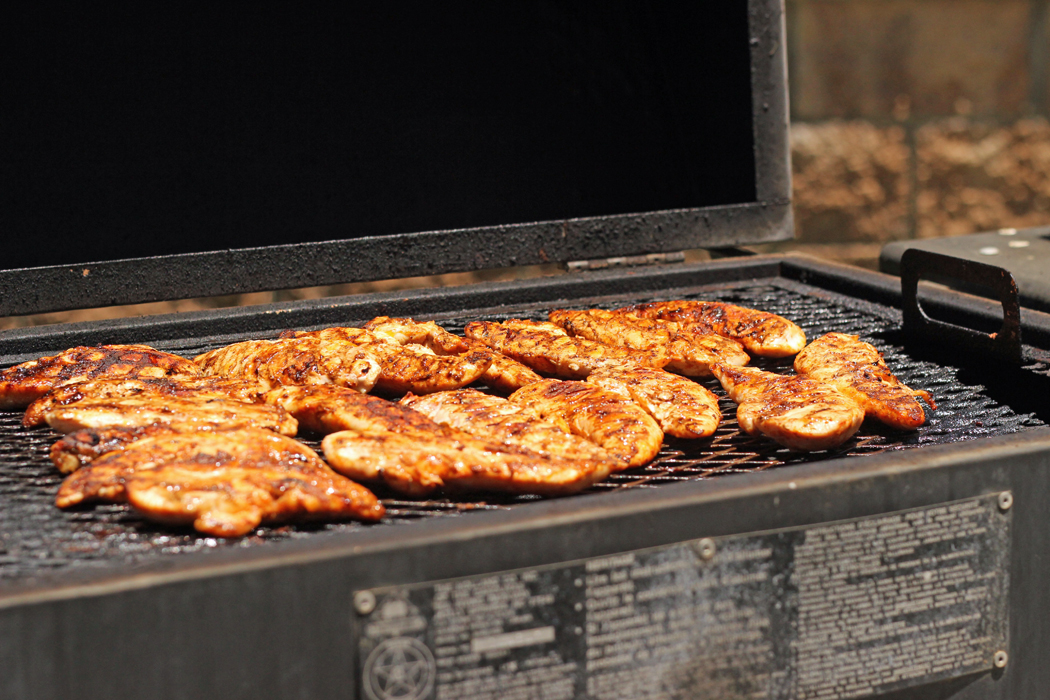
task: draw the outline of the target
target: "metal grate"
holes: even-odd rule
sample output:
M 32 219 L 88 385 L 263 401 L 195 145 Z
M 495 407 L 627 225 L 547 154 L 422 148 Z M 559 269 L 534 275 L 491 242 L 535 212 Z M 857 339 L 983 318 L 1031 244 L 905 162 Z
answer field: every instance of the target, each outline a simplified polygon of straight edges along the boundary
M 1011 371 L 1020 375 L 1002 383 L 1018 386 L 1015 396 L 987 390 L 979 373 L 964 365 L 946 364 L 926 358 L 920 349 L 906 349 L 898 331 L 900 321 L 897 311 L 782 280 L 732 287 L 710 287 L 643 298 L 574 300 L 568 307 L 611 306 L 669 298 L 701 298 L 721 300 L 775 312 L 796 321 L 811 339 L 830 331 L 858 334 L 883 352 L 890 367 L 906 384 L 929 391 L 939 403 L 926 425 L 913 433 L 898 433 L 868 420 L 854 438 L 835 450 L 799 454 L 739 431 L 734 408 L 714 379 L 703 382 L 720 396 L 724 422 L 712 438 L 699 441 L 668 439 L 656 460 L 647 466 L 618 473 L 586 493 L 598 493 L 630 488 L 653 488 L 669 482 L 714 478 L 726 474 L 757 472 L 799 463 L 1007 434 L 1046 424 L 1049 401 L 1026 413 L 1022 377 L 1045 374 L 1045 363 Z M 48 460 L 49 445 L 59 436 L 51 430 L 23 430 L 20 413 L 0 413 L 0 584 L 53 577 L 73 569 L 108 564 L 132 566 L 152 559 L 220 547 L 257 547 L 270 542 L 373 527 L 405 525 L 426 518 L 454 516 L 478 510 L 509 508 L 539 497 L 477 494 L 423 501 L 402 499 L 380 487 L 375 490 L 389 511 L 382 525 L 350 523 L 262 528 L 241 540 L 225 541 L 150 523 L 123 505 L 100 505 L 64 513 L 51 505 L 61 477 Z M 466 321 L 478 319 L 499 320 L 511 317 L 543 318 L 552 304 L 502 308 L 497 312 L 440 320 L 447 329 L 460 333 Z M 197 343 L 167 344 L 164 348 L 190 357 L 232 341 L 226 339 L 206 345 Z M 755 361 L 756 367 L 790 373 L 791 360 Z

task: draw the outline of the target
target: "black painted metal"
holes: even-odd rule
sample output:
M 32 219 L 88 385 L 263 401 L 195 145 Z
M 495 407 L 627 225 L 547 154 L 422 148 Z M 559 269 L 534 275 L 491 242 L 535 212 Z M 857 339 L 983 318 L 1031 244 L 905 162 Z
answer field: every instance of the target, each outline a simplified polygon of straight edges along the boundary
M 748 0 L 750 32 L 751 80 L 757 202 L 743 204 L 466 229 L 356 238 L 348 240 L 185 254 L 127 260 L 0 271 L 0 316 L 311 286 L 511 266 L 663 252 L 702 247 L 718 247 L 790 239 L 793 235 L 790 195 L 785 51 L 782 0 Z M 704 167 L 725 168 L 725 163 L 710 163 Z
M 1017 285 L 1010 272 L 1000 267 L 917 249 L 909 249 L 900 257 L 904 328 L 906 332 L 929 338 L 940 338 L 980 352 L 984 352 L 1009 361 L 1018 362 L 1022 361 L 1022 350 L 1020 324 L 1020 308 Z M 991 289 L 999 298 L 1002 305 L 1003 320 L 998 332 L 989 334 L 930 318 L 919 303 L 918 282 L 924 277 L 929 278 L 931 273 L 957 279 L 968 285 L 982 285 Z

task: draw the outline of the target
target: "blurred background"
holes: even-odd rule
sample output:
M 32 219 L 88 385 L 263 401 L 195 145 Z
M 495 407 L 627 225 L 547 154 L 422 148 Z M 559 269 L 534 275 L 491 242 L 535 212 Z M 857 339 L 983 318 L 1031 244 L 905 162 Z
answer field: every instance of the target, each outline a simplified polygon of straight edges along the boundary
M 752 247 L 757 252 L 801 251 L 822 258 L 876 269 L 880 248 L 889 241 L 959 235 L 1005 227 L 1022 228 L 1050 223 L 1050 0 L 786 0 L 791 102 L 791 131 L 796 241 Z M 199 309 L 560 273 L 556 266 L 530 267 L 130 306 L 0 319 L 0 328 Z M 704 251 L 687 251 L 686 259 L 704 259 Z
M 1050 223 L 1050 0 L 787 0 L 787 12 L 796 242 L 766 249 L 799 249 L 816 255 L 875 268 L 880 247 L 888 241 L 958 235 L 1007 227 L 1022 228 Z

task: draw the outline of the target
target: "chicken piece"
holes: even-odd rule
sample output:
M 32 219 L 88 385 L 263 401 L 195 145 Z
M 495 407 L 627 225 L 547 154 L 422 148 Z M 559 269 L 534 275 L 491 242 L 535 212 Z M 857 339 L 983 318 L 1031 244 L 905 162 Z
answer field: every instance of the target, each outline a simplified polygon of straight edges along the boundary
M 246 463 L 250 458 L 270 466 L 281 462 L 291 466 L 328 468 L 309 447 L 270 431 L 256 428 L 241 428 L 232 430 L 203 430 L 160 432 L 124 444 L 122 449 L 115 449 L 103 454 L 96 460 L 72 473 L 62 482 L 55 503 L 60 509 L 95 501 L 121 503 L 125 502 L 124 482 L 133 472 L 168 464 L 196 462 L 214 467 L 234 461 Z
M 671 359 L 664 348 L 642 351 L 610 346 L 581 338 L 570 337 L 565 331 L 554 324 L 519 320 L 512 320 L 501 323 L 487 322 L 470 322 L 465 329 L 466 335 L 485 344 L 539 372 L 561 377 L 582 379 L 592 372 L 602 367 L 622 365 L 628 363 L 662 368 Z
M 306 469 L 283 466 L 275 467 L 248 459 L 246 465 L 226 464 L 219 466 L 189 462 L 169 464 L 134 473 L 125 480 L 126 500 L 148 519 L 171 524 L 191 524 L 201 534 L 230 538 L 246 535 L 260 525 L 293 522 L 347 520 L 379 521 L 386 510 L 368 489 L 330 470 Z
M 148 518 L 167 523 L 191 523 L 201 533 L 224 537 L 243 536 L 262 523 L 286 522 L 292 520 L 342 519 L 379 520 L 385 511 L 370 491 L 332 472 L 313 450 L 293 440 L 262 430 L 245 430 L 187 433 L 142 439 L 121 451 L 109 453 L 64 480 L 55 503 L 64 509 L 89 500 L 128 501 Z
M 581 459 L 608 463 L 616 467 L 618 460 L 601 448 L 587 440 L 564 430 L 550 422 L 540 419 L 519 405 L 506 399 L 489 395 L 470 388 L 447 392 L 440 392 L 424 396 L 408 395 L 400 402 L 438 423 L 455 428 L 492 442 L 523 448 L 535 454 L 564 459 Z
M 421 345 L 440 355 L 461 355 L 471 352 L 478 352 L 490 358 L 491 363 L 481 376 L 481 381 L 494 390 L 506 393 L 510 393 L 519 388 L 542 378 L 527 366 L 504 355 L 475 340 L 454 335 L 432 322 L 420 322 L 406 318 L 377 317 L 366 324 L 365 328 L 395 340 L 402 345 L 415 344 Z
M 342 387 L 324 386 L 292 387 L 287 385 L 267 393 L 264 398 L 268 403 L 282 407 L 298 420 L 302 426 L 314 432 L 325 434 L 345 430 L 352 430 L 362 433 L 394 432 L 409 435 L 421 435 L 429 438 L 438 435 L 453 439 L 464 435 L 438 424 L 411 408 L 375 396 L 365 395 Z
M 53 444 L 50 450 L 50 459 L 62 473 L 71 473 L 83 467 L 107 453 L 125 449 L 130 444 L 149 437 L 179 433 L 179 429 L 163 424 L 152 424 L 138 427 L 92 428 L 74 431 L 65 435 Z
M 316 337 L 323 339 L 338 339 L 353 343 L 375 357 L 380 366 L 380 372 L 376 384 L 376 389 L 388 394 L 402 395 L 409 392 L 423 394 L 460 388 L 479 379 L 491 364 L 491 356 L 487 353 L 471 351 L 463 355 L 447 356 L 439 355 L 400 345 L 392 336 L 376 334 L 359 328 L 338 327 L 314 331 L 284 331 L 282 338 Z
M 774 314 L 720 302 L 690 301 L 679 300 L 641 304 L 616 310 L 620 314 L 642 318 L 654 318 L 677 322 L 702 332 L 714 333 L 740 342 L 750 354 L 768 357 L 783 357 L 793 355 L 805 347 L 806 339 L 803 331 L 794 323 Z
M 363 434 L 352 431 L 342 431 L 325 436 L 323 443 L 325 458 L 338 471 L 354 479 L 365 481 L 382 481 L 398 492 L 412 496 L 422 496 L 441 488 L 456 490 L 479 490 L 546 495 L 565 495 L 583 490 L 608 475 L 611 463 L 574 459 L 559 459 L 537 455 L 477 439 L 465 441 L 453 440 L 436 435 L 432 438 L 388 432 Z
M 200 369 L 189 360 L 142 345 L 100 345 L 92 347 L 81 346 L 68 349 L 59 354 L 20 364 L 0 371 L 0 410 L 24 408 L 58 386 L 97 378 L 153 378 L 202 375 Z
M 829 449 L 845 442 L 859 429 L 864 417 L 864 410 L 851 399 L 830 384 L 799 376 L 783 376 L 753 368 L 715 365 L 714 372 L 731 399 L 738 403 L 737 418 L 742 430 L 751 435 L 760 433 L 789 448 L 806 451 Z
M 563 328 L 556 324 L 549 321 L 538 321 L 527 319 L 508 319 L 501 322 L 502 326 L 509 329 L 521 331 L 540 332 L 556 336 L 569 336 L 569 333 Z
M 718 398 L 706 388 L 688 379 L 657 369 L 638 367 L 624 368 L 607 368 L 596 371 L 587 378 L 587 382 L 638 404 L 657 420 L 664 433 L 675 437 L 692 439 L 708 437 L 715 432 L 721 420 Z
M 856 402 L 871 416 L 894 428 L 913 431 L 925 422 L 925 412 L 915 397 L 920 395 L 934 410 L 936 406 L 930 394 L 925 391 L 911 389 L 902 383 L 891 373 L 882 356 L 874 346 L 859 340 L 858 336 L 839 333 L 828 333 L 809 344 L 795 359 L 794 366 L 797 373 L 833 385 Z
M 130 427 L 143 426 L 156 423 L 168 425 L 184 431 L 245 427 L 268 428 L 285 435 L 295 435 L 298 423 L 280 407 L 236 401 L 226 398 L 197 399 L 159 395 L 145 395 L 113 398 L 88 398 L 63 406 L 57 406 L 44 414 L 45 421 L 55 430 L 66 433 L 85 428 Z
M 649 462 L 657 455 L 663 440 L 663 432 L 656 421 L 640 406 L 617 395 L 585 382 L 546 379 L 529 385 L 513 393 L 508 399 L 522 406 L 536 415 L 555 424 L 565 430 L 590 440 L 632 468 Z
M 205 377 L 178 377 L 87 380 L 57 387 L 32 403 L 27 409 L 22 421 L 24 427 L 33 427 L 45 424 L 44 415 L 54 408 L 71 404 L 87 398 L 108 398 L 161 395 L 201 399 L 216 398 L 228 398 L 249 403 L 255 403 L 261 401 L 261 390 L 257 384 L 235 380 L 209 376 Z
M 690 377 L 711 376 L 710 364 L 719 361 L 735 365 L 745 365 L 750 359 L 738 342 L 717 335 L 683 331 L 681 324 L 657 319 L 637 318 L 606 310 L 591 309 L 586 311 L 554 310 L 549 315 L 551 320 L 574 336 L 609 345 L 645 351 L 664 351 L 671 359 L 664 368 Z
M 380 365 L 370 353 L 345 339 L 333 338 L 301 337 L 276 340 L 246 341 L 221 348 L 199 356 L 194 361 L 208 374 L 258 383 L 264 391 L 283 385 L 333 384 L 367 392 L 375 385 L 380 373 Z

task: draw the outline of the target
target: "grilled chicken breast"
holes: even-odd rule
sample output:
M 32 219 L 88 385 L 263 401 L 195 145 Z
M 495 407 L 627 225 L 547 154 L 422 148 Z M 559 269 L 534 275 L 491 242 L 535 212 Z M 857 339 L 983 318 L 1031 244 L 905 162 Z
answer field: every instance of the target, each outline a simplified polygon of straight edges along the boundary
M 716 335 L 685 331 L 680 324 L 658 319 L 638 318 L 607 310 L 593 309 L 578 311 L 561 309 L 549 312 L 550 320 L 574 336 L 609 345 L 644 351 L 665 352 L 671 359 L 664 368 L 689 376 L 711 376 L 710 365 L 715 362 L 744 366 L 750 359 L 740 344 L 733 340 Z
M 325 434 L 345 430 L 352 430 L 362 433 L 392 432 L 431 438 L 437 435 L 452 439 L 465 436 L 439 425 L 415 410 L 379 397 L 361 394 L 341 387 L 323 386 L 293 387 L 289 386 L 274 390 L 266 394 L 265 399 L 268 403 L 282 407 L 298 420 L 302 426 L 314 432 Z
M 797 325 L 779 316 L 769 313 L 719 302 L 677 300 L 643 304 L 617 309 L 618 313 L 641 318 L 653 318 L 677 322 L 702 332 L 712 332 L 740 342 L 750 354 L 769 357 L 783 357 L 792 355 L 804 349 L 806 340 L 804 333 Z
M 148 437 L 171 435 L 182 431 L 169 425 L 159 424 L 150 424 L 143 426 L 134 427 L 92 428 L 78 430 L 67 434 L 53 444 L 50 450 L 50 459 L 60 471 L 67 474 L 83 467 L 105 454 L 125 449 L 128 445 Z
M 923 397 L 932 408 L 936 408 L 933 398 L 925 391 L 911 389 L 902 383 L 891 373 L 882 356 L 874 346 L 860 340 L 858 336 L 839 333 L 828 333 L 809 344 L 794 360 L 794 369 L 800 374 L 833 385 L 860 405 L 867 414 L 897 429 L 913 430 L 925 423 L 925 413 L 915 396 Z
M 402 395 L 409 392 L 423 394 L 460 388 L 479 379 L 490 366 L 492 359 L 489 353 L 470 351 L 463 355 L 439 355 L 431 351 L 426 351 L 412 343 L 401 345 L 390 335 L 380 335 L 360 328 L 336 327 L 315 331 L 285 331 L 281 337 L 315 337 L 323 339 L 340 339 L 354 344 L 376 358 L 380 368 L 376 389 L 388 394 Z
M 310 430 L 342 436 L 337 440 L 325 440 L 325 455 L 334 468 L 350 477 L 370 481 L 383 480 L 397 491 L 412 495 L 426 494 L 438 488 L 494 490 L 525 493 L 556 494 L 578 491 L 605 477 L 610 467 L 608 460 L 550 459 L 515 446 L 480 438 L 454 427 L 439 424 L 409 407 L 336 387 L 314 386 L 310 387 L 283 387 L 268 393 L 265 400 L 286 408 Z
M 54 388 L 63 385 L 97 378 L 154 378 L 178 376 L 200 376 L 201 370 L 189 360 L 142 345 L 101 345 L 92 347 L 82 346 L 71 348 L 57 355 L 44 357 L 0 371 L 0 410 L 24 408 Z
M 260 525 L 293 522 L 347 520 L 378 521 L 386 511 L 369 490 L 332 471 L 280 465 L 274 466 L 247 458 L 244 465 L 230 464 L 215 466 L 192 461 L 169 464 L 131 474 L 125 483 L 127 501 L 149 519 L 169 524 L 190 524 L 203 534 L 227 538 L 245 536 Z
M 655 457 L 663 441 L 663 432 L 655 420 L 643 409 L 633 402 L 588 383 L 547 379 L 529 385 L 513 393 L 508 399 L 522 406 L 538 416 L 555 424 L 565 430 L 588 439 L 631 467 L 643 465 Z
M 510 447 L 477 439 L 455 440 L 436 435 L 432 438 L 388 432 L 364 434 L 353 431 L 343 431 L 327 435 L 322 443 L 325 459 L 338 471 L 354 479 L 383 482 L 398 492 L 413 496 L 422 496 L 440 488 L 455 490 L 479 490 L 548 495 L 561 495 L 577 492 L 608 476 L 610 465 L 609 461 L 600 462 L 577 459 L 560 459 L 542 456 L 523 451 L 510 451 Z
M 641 351 L 606 345 L 581 338 L 570 337 L 562 328 L 550 323 L 512 320 L 501 323 L 487 322 L 473 322 L 466 325 L 465 332 L 467 336 L 483 343 L 539 372 L 561 377 L 582 379 L 596 369 L 630 363 L 656 367 L 664 366 L 671 359 L 664 348 Z
M 510 393 L 519 388 L 542 378 L 530 368 L 475 340 L 454 335 L 432 322 L 420 322 L 406 318 L 377 317 L 364 326 L 368 330 L 394 339 L 402 345 L 414 344 L 425 347 L 437 355 L 464 355 L 471 352 L 481 353 L 492 361 L 479 379 L 489 387 L 500 392 Z
M 191 523 L 202 533 L 225 537 L 243 536 L 262 523 L 286 522 L 290 520 L 345 519 L 378 520 L 385 511 L 370 491 L 332 472 L 311 449 L 295 441 L 261 429 L 184 433 L 143 439 L 120 451 L 106 454 L 90 465 L 75 472 L 63 482 L 55 503 L 63 509 L 90 500 L 128 501 L 148 518 L 169 523 Z
M 135 427 L 158 423 L 189 431 L 195 430 L 245 427 L 268 428 L 285 435 L 295 435 L 298 423 L 280 407 L 236 401 L 226 398 L 209 398 L 204 400 L 162 395 L 147 395 L 112 398 L 88 398 L 63 406 L 56 406 L 44 414 L 45 421 L 55 430 L 65 433 L 86 428 Z
M 200 355 L 194 360 L 206 374 L 257 383 L 265 391 L 284 385 L 333 384 L 367 392 L 375 385 L 380 373 L 380 365 L 371 354 L 345 339 L 333 338 L 304 337 L 276 340 L 265 340 L 241 342 Z
M 611 468 L 620 462 L 597 445 L 536 416 L 516 403 L 468 388 L 450 392 L 441 392 L 423 396 L 408 395 L 400 402 L 438 423 L 458 429 L 494 443 L 523 448 L 535 454 L 564 459 L 579 459 L 610 463 Z
M 176 377 L 158 378 L 130 378 L 89 380 L 57 387 L 29 405 L 23 418 L 23 427 L 34 427 L 45 423 L 45 414 L 55 408 L 75 403 L 86 398 L 102 399 L 135 396 L 171 396 L 200 399 L 225 398 L 252 403 L 260 401 L 262 392 L 258 384 L 212 376 L 202 377 Z
M 820 450 L 832 448 L 845 442 L 859 429 L 864 417 L 864 410 L 851 399 L 830 384 L 799 376 L 783 376 L 748 367 L 734 367 L 715 364 L 714 372 L 731 399 L 738 403 L 737 419 L 742 429 L 749 434 L 764 434 L 780 444 L 796 450 Z
M 592 373 L 585 381 L 628 400 L 632 400 L 654 417 L 664 432 L 674 437 L 691 439 L 708 437 L 715 432 L 721 420 L 721 414 L 716 396 L 706 388 L 688 379 L 657 369 L 638 367 L 605 368 Z

